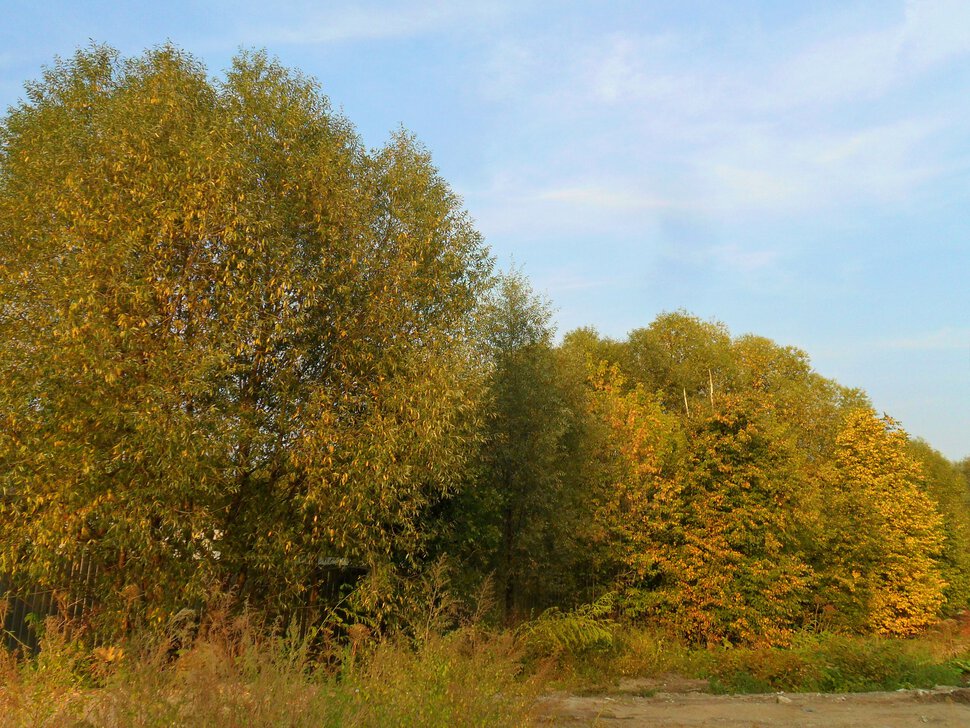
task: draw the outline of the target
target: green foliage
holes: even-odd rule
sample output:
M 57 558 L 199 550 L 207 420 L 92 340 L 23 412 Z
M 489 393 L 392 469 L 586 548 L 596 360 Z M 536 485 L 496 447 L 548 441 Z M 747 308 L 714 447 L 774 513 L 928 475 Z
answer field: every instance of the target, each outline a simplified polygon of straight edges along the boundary
M 629 678 L 680 682 L 695 690 L 707 690 L 718 693 L 778 692 L 851 692 L 921 688 L 929 688 L 939 685 L 965 685 L 970 644 L 965 633 L 957 629 L 931 632 L 919 638 L 906 639 L 797 632 L 787 647 L 693 647 L 673 635 L 650 628 L 635 628 L 621 624 L 615 631 L 610 650 L 579 653 L 560 661 L 560 681 L 571 690 L 581 692 L 589 690 L 607 691 L 620 680 Z
M 692 405 L 696 412 L 701 403 L 712 398 L 712 391 L 722 391 L 731 373 L 733 363 L 729 352 L 730 336 L 725 326 L 717 322 L 705 322 L 683 311 L 661 313 L 647 328 L 631 332 L 627 341 L 624 371 L 633 382 L 642 383 L 648 391 L 658 391 L 666 408 L 671 412 L 680 412 L 689 416 Z
M 596 455 L 600 462 L 597 521 L 626 587 L 625 611 L 634 610 L 637 617 L 657 620 L 691 639 L 706 643 L 780 641 L 799 621 L 812 577 L 800 549 L 793 521 L 800 505 L 786 442 L 772 441 L 743 409 L 743 402 L 733 395 L 722 396 L 717 413 L 680 420 L 664 412 L 661 404 L 639 387 L 624 393 L 622 379 L 615 376 L 596 385 L 593 416 L 610 424 L 610 433 Z
M 656 615 L 693 641 L 717 644 L 783 643 L 798 623 L 812 585 L 812 575 L 795 535 L 799 494 L 784 441 L 771 440 L 742 409 L 726 399 L 723 412 L 693 423 L 688 435 L 687 461 L 680 476 L 682 493 L 676 514 L 678 537 L 659 557 L 664 566 L 661 587 L 665 597 Z
M 614 652 L 610 657 L 609 665 L 602 668 L 605 672 L 627 677 L 648 677 L 669 674 L 681 675 L 689 678 L 704 674 L 710 652 L 691 647 L 682 638 L 655 627 L 646 627 L 622 623 L 615 633 Z
M 477 374 L 469 316 L 489 278 L 490 264 L 481 240 L 422 148 L 404 132 L 373 153 L 365 151 L 348 121 L 332 111 L 314 83 L 258 53 L 239 55 L 223 81 L 211 81 L 198 61 L 167 45 L 130 60 L 96 45 L 52 66 L 0 123 L 0 481 L 0 569 L 22 582 L 57 588 L 61 573 L 82 555 L 96 563 L 104 616 L 117 627 L 143 620 L 155 621 L 200 597 L 213 579 L 235 587 L 255 604 L 285 607 L 303 591 L 320 555 L 338 555 L 375 563 L 415 559 L 424 542 L 423 513 L 457 488 L 475 432 Z
M 920 463 L 922 472 L 922 487 L 942 517 L 943 548 L 940 557 L 941 574 L 946 583 L 944 594 L 946 599 L 945 610 L 951 614 L 970 608 L 970 486 L 958 467 L 922 441 L 909 442 L 910 455 Z
M 583 457 L 582 407 L 584 370 L 552 348 L 552 312 L 548 303 L 534 293 L 524 276 L 514 271 L 499 277 L 495 290 L 483 301 L 478 320 L 487 363 L 486 407 L 482 437 L 472 481 L 449 506 L 452 536 L 451 548 L 470 571 L 479 575 L 493 574 L 504 617 L 510 622 L 515 614 L 565 600 L 576 594 L 575 569 L 577 535 L 585 508 L 579 463 Z
M 962 671 L 950 661 L 942 662 L 934 657 L 930 645 L 880 638 L 856 638 L 836 636 L 824 636 L 789 649 L 740 649 L 722 652 L 714 657 L 709 673 L 712 691 L 732 693 L 784 691 L 789 692 L 858 692 L 920 688 L 931 688 L 937 685 L 958 685 L 962 683 Z
M 608 592 L 595 601 L 567 612 L 555 607 L 548 609 L 538 617 L 521 625 L 516 631 L 531 653 L 537 655 L 557 655 L 561 653 L 579 654 L 589 650 L 606 648 L 612 646 L 616 624 L 612 617 L 615 606 L 615 595 Z

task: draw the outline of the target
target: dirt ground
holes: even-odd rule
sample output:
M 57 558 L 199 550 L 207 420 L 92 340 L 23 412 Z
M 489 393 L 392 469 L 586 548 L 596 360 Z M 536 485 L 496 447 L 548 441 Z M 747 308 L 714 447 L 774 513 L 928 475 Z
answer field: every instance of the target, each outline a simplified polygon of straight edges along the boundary
M 540 724 L 571 727 L 586 726 L 622 726 L 631 728 L 643 726 L 662 726 L 666 728 L 778 728 L 783 726 L 839 728 L 934 726 L 960 728 L 970 728 L 970 688 L 939 687 L 934 689 L 850 694 L 829 694 L 809 693 L 724 696 L 705 693 L 703 682 L 672 678 L 668 680 L 627 680 L 608 695 L 579 696 L 562 693 L 545 696 L 539 703 Z

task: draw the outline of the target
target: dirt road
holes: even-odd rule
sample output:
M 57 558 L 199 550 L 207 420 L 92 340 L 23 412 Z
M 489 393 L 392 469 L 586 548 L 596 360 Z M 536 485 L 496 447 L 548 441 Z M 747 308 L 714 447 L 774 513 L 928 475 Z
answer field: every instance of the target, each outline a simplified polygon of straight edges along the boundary
M 584 726 L 621 726 L 632 728 L 659 726 L 667 728 L 772 728 L 789 727 L 850 728 L 930 726 L 970 728 L 970 688 L 946 688 L 838 695 L 814 693 L 725 696 L 694 692 L 656 692 L 643 681 L 630 681 L 609 695 L 578 696 L 565 694 L 547 695 L 540 703 L 541 722 L 548 725 L 573 727 Z

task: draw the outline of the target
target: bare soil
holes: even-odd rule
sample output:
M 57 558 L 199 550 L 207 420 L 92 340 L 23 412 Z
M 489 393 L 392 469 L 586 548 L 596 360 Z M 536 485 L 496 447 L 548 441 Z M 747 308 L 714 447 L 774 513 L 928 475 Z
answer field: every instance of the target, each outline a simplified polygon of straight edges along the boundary
M 571 727 L 584 726 L 623 726 L 629 728 L 644 726 L 663 726 L 667 728 L 757 728 L 801 727 L 838 728 L 935 726 L 970 728 L 970 688 L 938 687 L 931 690 L 908 690 L 851 694 L 785 693 L 750 695 L 715 695 L 703 692 L 706 688 L 704 681 L 680 679 L 672 676 L 662 680 L 625 680 L 614 692 L 598 695 L 574 695 L 558 693 L 545 696 L 539 703 L 540 724 Z

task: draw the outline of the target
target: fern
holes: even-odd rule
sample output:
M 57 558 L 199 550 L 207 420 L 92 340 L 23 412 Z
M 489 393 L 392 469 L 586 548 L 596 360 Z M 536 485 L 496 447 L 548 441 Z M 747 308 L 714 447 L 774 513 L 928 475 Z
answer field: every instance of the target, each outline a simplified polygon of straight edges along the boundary
M 970 660 L 964 659 L 951 659 L 950 664 L 958 669 L 965 674 L 970 674 Z
M 535 619 L 520 626 L 516 632 L 529 651 L 538 654 L 559 654 L 565 652 L 576 654 L 592 649 L 612 647 L 616 622 L 611 618 L 615 605 L 615 594 L 610 592 L 591 603 L 566 612 L 554 607 L 547 610 Z

